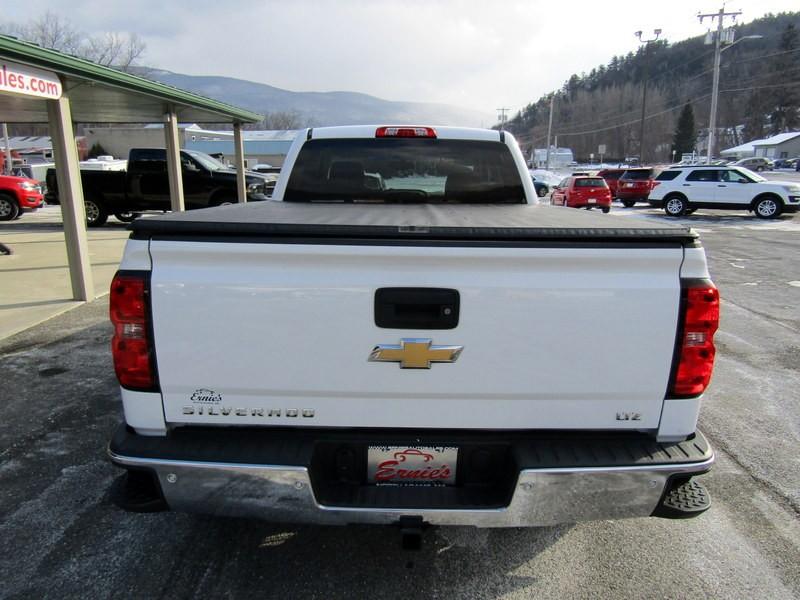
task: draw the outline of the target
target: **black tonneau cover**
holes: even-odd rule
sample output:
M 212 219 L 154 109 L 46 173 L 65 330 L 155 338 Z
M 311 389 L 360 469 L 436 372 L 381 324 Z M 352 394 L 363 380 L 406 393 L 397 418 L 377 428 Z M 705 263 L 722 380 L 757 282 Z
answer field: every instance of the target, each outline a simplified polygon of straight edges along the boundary
M 204 239 L 224 241 L 245 237 L 250 241 L 306 241 L 313 243 L 348 240 L 368 240 L 372 242 L 411 241 L 530 243 L 542 242 L 637 243 L 651 245 L 696 244 L 697 236 L 691 228 L 631 217 L 617 218 L 575 209 L 557 208 L 545 205 L 385 204 L 297 203 L 272 201 L 218 207 L 137 219 L 131 225 L 132 237 L 139 239 Z

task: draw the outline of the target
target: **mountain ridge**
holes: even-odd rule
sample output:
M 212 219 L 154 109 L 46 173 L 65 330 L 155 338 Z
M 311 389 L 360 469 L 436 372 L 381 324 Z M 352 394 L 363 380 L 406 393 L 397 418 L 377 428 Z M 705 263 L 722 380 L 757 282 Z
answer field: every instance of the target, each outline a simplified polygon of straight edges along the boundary
M 675 148 L 674 137 L 679 113 L 688 103 L 693 109 L 696 131 L 704 141 L 708 125 L 713 72 L 714 49 L 701 34 L 674 42 L 659 40 L 620 56 L 613 56 L 607 64 L 599 64 L 588 73 L 572 74 L 560 88 L 531 102 L 506 122 L 505 127 L 515 135 L 526 151 L 546 147 L 550 102 L 554 98 L 552 142 L 571 148 L 578 160 L 588 160 L 604 146 L 606 159 L 614 161 L 643 153 L 648 160 L 669 161 Z M 796 65 L 800 52 L 800 12 L 781 12 L 731 26 L 737 41 L 751 38 L 722 55 L 716 129 L 717 142 L 715 151 L 784 131 L 800 128 L 800 68 Z M 646 79 L 647 95 L 644 140 L 640 140 L 643 86 Z
M 188 75 L 160 69 L 149 69 L 146 76 L 157 81 L 251 110 L 267 116 L 267 123 L 276 115 L 294 123 L 282 123 L 294 127 L 340 125 L 375 123 L 446 125 L 472 127 L 490 127 L 494 122 L 490 115 L 470 109 L 445 104 L 388 100 L 360 92 L 353 92 L 344 90 L 300 92 L 282 89 L 271 85 L 233 77 L 212 75 Z

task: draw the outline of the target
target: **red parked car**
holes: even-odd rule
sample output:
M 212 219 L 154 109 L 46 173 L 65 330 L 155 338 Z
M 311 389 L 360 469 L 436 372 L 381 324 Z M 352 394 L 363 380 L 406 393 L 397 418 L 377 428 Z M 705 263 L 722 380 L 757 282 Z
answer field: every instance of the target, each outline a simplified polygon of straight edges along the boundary
M 551 196 L 551 204 L 575 208 L 584 208 L 588 209 L 599 208 L 606 214 L 611 210 L 612 195 L 608 185 L 602 177 L 592 176 L 572 176 L 564 179 L 554 190 Z
M 612 194 L 612 198 L 616 198 L 617 187 L 619 178 L 625 173 L 626 169 L 616 168 L 611 169 L 602 169 L 597 172 L 597 176 L 602 177 L 606 182 Z
M 15 219 L 21 216 L 23 212 L 34 211 L 43 205 L 43 194 L 37 181 L 24 177 L 0 175 L 0 221 L 7 221 Z
M 635 205 L 639 201 L 643 202 L 647 201 L 650 191 L 655 187 L 654 180 L 655 175 L 653 169 L 649 168 L 636 168 L 634 169 L 627 169 L 618 180 L 615 197 L 622 201 L 624 206 L 629 208 Z

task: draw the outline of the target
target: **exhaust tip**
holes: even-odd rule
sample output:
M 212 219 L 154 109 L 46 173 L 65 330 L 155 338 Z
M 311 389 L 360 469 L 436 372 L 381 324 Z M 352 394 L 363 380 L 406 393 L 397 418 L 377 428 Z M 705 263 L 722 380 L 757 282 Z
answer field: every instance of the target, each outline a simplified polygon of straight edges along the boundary
M 410 551 L 419 551 L 422 547 L 423 531 L 425 524 L 421 516 L 409 516 L 400 516 L 399 523 L 401 534 L 401 546 L 403 550 Z
M 110 494 L 111 501 L 118 507 L 129 512 L 145 513 L 167 511 L 168 506 L 162 495 L 160 487 L 154 472 L 141 470 L 128 470 L 112 482 Z

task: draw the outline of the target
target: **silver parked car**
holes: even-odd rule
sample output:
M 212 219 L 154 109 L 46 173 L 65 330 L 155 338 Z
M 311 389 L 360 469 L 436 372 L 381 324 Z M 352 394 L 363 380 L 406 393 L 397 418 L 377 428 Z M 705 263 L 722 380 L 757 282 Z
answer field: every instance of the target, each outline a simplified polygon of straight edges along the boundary
M 749 158 L 745 158 L 735 162 L 732 166 L 740 166 L 755 171 L 762 171 L 775 169 L 772 161 L 764 157 L 751 157 Z

